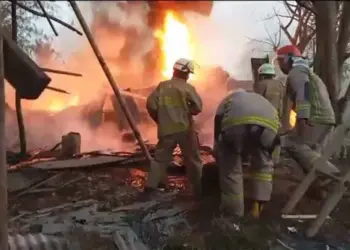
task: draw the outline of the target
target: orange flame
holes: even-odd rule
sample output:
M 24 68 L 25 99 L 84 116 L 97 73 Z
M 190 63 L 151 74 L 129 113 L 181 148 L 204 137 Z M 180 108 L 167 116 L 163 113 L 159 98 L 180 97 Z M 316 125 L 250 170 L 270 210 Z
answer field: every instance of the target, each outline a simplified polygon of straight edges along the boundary
M 172 76 L 174 63 L 180 58 L 185 58 L 191 60 L 193 59 L 193 52 L 191 40 L 190 33 L 187 26 L 178 19 L 173 12 L 167 12 L 164 22 L 163 30 L 157 30 L 154 35 L 161 41 L 164 58 L 163 72 L 162 73 L 164 78 L 169 78 Z
M 296 122 L 296 113 L 292 110 L 291 109 L 289 120 L 289 122 L 292 128 L 295 126 Z
M 76 106 L 79 104 L 79 97 L 80 96 L 76 95 L 74 96 L 67 101 L 69 102 L 65 103 L 62 99 L 54 99 L 48 107 L 48 110 L 54 113 L 54 112 L 58 112 L 63 110 L 64 109 L 69 107 Z

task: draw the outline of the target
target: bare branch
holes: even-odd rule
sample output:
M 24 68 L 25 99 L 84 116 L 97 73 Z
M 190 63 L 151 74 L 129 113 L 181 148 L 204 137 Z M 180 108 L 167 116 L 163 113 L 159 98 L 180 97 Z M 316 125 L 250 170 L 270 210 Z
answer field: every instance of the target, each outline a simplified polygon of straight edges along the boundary
M 294 6 L 289 2 L 285 0 L 283 1 L 285 8 L 286 6 L 286 10 L 292 15 L 296 15 L 296 6 Z M 295 9 L 292 8 L 295 7 Z
M 312 7 L 307 5 L 304 1 L 296 1 L 297 4 L 301 7 L 311 12 L 315 15 L 317 15 L 317 13 L 316 9 Z
M 273 47 L 273 43 L 272 43 L 269 41 L 256 39 L 247 37 L 245 37 L 251 41 L 261 43 L 263 43 Z
M 59 70 L 57 70 L 46 68 L 41 67 L 41 68 L 43 71 L 53 73 L 66 75 L 80 77 L 82 77 L 82 74 L 78 73 L 71 72 Z
M 273 44 L 274 42 L 274 40 L 271 36 L 269 31 L 267 29 L 265 24 L 264 27 L 264 28 L 266 32 L 270 42 Z
M 289 41 L 293 44 L 293 39 L 289 32 L 288 33 L 288 29 L 284 26 L 283 26 L 281 21 L 278 17 L 278 15 L 277 18 L 278 19 L 281 30 L 283 30 L 283 31 L 287 37 Z M 275 9 L 274 10 L 275 14 L 277 15 L 277 13 Z
M 278 38 L 277 42 L 278 40 L 277 47 L 280 47 L 281 41 L 281 39 L 282 29 L 280 28 L 277 34 L 278 34 Z
M 64 90 L 57 88 L 48 86 L 45 88 L 56 92 L 67 94 L 71 94 L 70 93 Z
M 303 52 L 309 43 L 316 34 L 316 30 L 312 30 L 314 31 L 311 31 L 311 33 L 307 35 L 303 35 L 300 40 L 297 46 L 300 50 L 302 52 Z
M 48 14 L 45 9 L 40 0 L 36 0 L 37 3 L 42 11 L 44 16 L 47 20 L 49 24 L 50 25 L 52 30 L 57 37 L 58 35 L 58 34 L 51 20 L 48 15 Z
M 58 23 L 75 32 L 80 35 L 82 35 L 84 34 L 72 26 L 64 22 L 59 19 L 48 14 L 49 19 L 50 19 Z M 45 17 L 45 15 L 44 14 L 39 12 L 35 10 L 33 10 L 22 4 L 17 1 L 16 4 L 19 7 L 33 14 L 41 17 Z
M 343 5 L 343 9 L 342 14 L 340 21 L 339 32 L 337 48 L 338 57 L 338 61 L 339 65 L 342 65 L 344 56 L 343 55 L 346 51 L 350 38 L 350 2 L 346 1 Z

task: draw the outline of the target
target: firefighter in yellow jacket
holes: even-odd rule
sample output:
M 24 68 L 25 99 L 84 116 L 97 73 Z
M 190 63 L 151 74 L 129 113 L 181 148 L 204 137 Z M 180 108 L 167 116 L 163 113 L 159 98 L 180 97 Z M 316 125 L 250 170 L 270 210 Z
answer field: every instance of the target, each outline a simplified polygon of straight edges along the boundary
M 190 74 L 195 72 L 193 62 L 186 59 L 181 58 L 174 63 L 173 72 L 173 77 L 169 80 L 160 82 L 157 88 L 151 94 L 148 98 L 146 106 L 149 114 L 158 126 L 158 142 L 156 147 L 154 160 L 152 161 L 145 189 L 145 193 L 149 193 L 159 188 L 166 187 L 167 176 L 166 173 L 167 165 L 171 162 L 174 149 L 178 144 L 184 157 L 184 161 L 187 171 L 189 180 L 196 195 L 200 195 L 201 189 L 201 185 L 202 165 L 200 157 L 198 140 L 194 125 L 193 116 L 198 115 L 202 110 L 202 101 L 200 97 L 193 86 L 187 83 Z
M 228 211 L 238 216 L 244 216 L 244 196 L 242 164 L 242 155 L 251 155 L 251 186 L 253 205 L 252 213 L 257 218 L 262 208 L 264 203 L 270 200 L 272 189 L 272 180 L 273 170 L 272 153 L 276 146 L 280 144 L 278 133 L 280 124 L 277 111 L 271 104 L 271 103 L 259 94 L 238 89 L 227 96 L 220 104 L 217 110 L 214 123 L 214 153 L 219 166 L 219 176 L 221 195 L 221 207 L 224 211 Z
M 280 80 L 275 79 L 276 74 L 275 71 L 275 67 L 270 63 L 266 63 L 261 65 L 258 70 L 259 80 L 255 87 L 255 92 L 263 96 L 275 107 L 278 113 L 281 120 L 283 109 L 282 107 L 283 103 L 283 97 L 285 92 L 285 88 Z M 273 159 L 275 164 L 279 164 L 280 154 L 281 148 L 277 146 L 273 154 Z

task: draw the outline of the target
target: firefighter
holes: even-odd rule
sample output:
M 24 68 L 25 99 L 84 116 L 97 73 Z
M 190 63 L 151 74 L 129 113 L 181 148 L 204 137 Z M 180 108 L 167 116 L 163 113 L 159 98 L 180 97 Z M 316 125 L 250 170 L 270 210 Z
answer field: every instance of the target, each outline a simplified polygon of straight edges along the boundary
M 294 129 L 290 132 L 286 138 L 285 149 L 302 167 L 305 173 L 309 171 L 314 161 L 321 156 L 322 148 L 327 141 L 329 134 L 331 133 L 336 121 L 335 116 L 327 89 L 324 83 L 316 74 L 311 71 L 307 60 L 303 59 L 299 49 L 292 45 L 280 47 L 277 51 L 277 56 L 278 62 L 283 73 L 288 75 L 286 86 L 286 100 L 283 113 L 286 120 L 289 118 L 291 108 L 293 107 L 297 115 L 297 120 Z M 325 166 L 329 172 L 338 172 L 338 169 L 328 162 Z
M 255 87 L 255 92 L 263 96 L 275 107 L 278 113 L 281 120 L 282 107 L 283 103 L 283 97 L 285 89 L 282 82 L 275 78 L 276 74 L 275 71 L 275 67 L 269 63 L 265 63 L 259 67 L 258 72 L 259 80 Z M 273 153 L 274 164 L 279 164 L 280 153 L 281 149 L 280 147 L 276 147 L 275 151 Z
M 272 189 L 273 166 L 272 157 L 272 152 L 279 143 L 279 139 L 278 132 L 280 125 L 279 119 L 277 111 L 270 102 L 260 95 L 256 93 L 239 89 L 229 94 L 220 104 L 216 112 L 214 124 L 214 154 L 217 160 L 219 167 L 219 178 L 221 194 L 221 208 L 225 211 L 229 211 L 235 215 L 240 216 L 244 216 L 244 203 L 242 161 L 242 156 L 249 155 L 251 159 L 251 194 L 253 202 L 252 216 L 258 217 L 263 207 L 264 203 L 270 200 Z
M 202 110 L 202 101 L 200 97 L 193 86 L 188 83 L 189 75 L 194 73 L 194 66 L 193 62 L 182 58 L 177 60 L 173 67 L 173 77 L 169 80 L 160 82 L 156 89 L 148 97 L 146 106 L 149 114 L 158 126 L 158 142 L 156 146 L 154 159 L 151 163 L 150 170 L 146 184 L 145 190 L 146 194 L 154 191 L 158 188 L 166 188 L 167 175 L 166 174 L 167 166 L 172 159 L 173 151 L 176 146 L 179 145 L 183 154 L 189 180 L 193 191 L 196 195 L 200 195 L 201 189 L 201 185 L 202 165 L 200 157 L 198 138 L 194 126 L 193 116 L 198 115 Z
M 266 64 L 261 65 L 258 70 L 259 80 L 258 84 L 256 86 L 255 92 L 263 96 L 276 108 L 279 113 L 280 115 L 282 111 L 282 109 L 284 87 L 281 81 L 275 79 L 276 73 L 275 74 L 275 69 L 273 65 L 269 63 L 264 63 Z

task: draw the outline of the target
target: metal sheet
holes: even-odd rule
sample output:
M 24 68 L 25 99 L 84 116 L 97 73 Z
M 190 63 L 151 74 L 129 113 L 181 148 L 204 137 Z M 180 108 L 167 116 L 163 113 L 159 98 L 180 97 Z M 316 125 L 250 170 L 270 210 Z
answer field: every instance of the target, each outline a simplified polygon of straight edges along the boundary
M 118 162 L 127 158 L 128 157 L 110 156 L 97 156 L 95 157 L 84 158 L 72 159 L 60 160 L 54 161 L 40 162 L 32 164 L 31 167 L 41 169 L 49 170 L 60 169 L 79 168 L 94 167 Z

